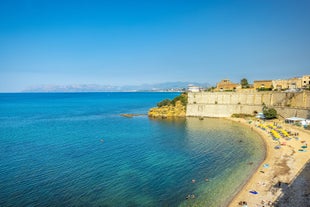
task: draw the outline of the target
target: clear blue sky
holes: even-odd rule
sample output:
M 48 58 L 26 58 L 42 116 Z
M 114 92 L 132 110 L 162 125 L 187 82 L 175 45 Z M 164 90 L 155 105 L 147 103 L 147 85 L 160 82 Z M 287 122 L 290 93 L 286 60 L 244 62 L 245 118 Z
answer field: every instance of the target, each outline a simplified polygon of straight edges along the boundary
M 288 78 L 310 74 L 310 0 L 223 0 L 215 1 L 177 0 L 173 1 L 165 0 L 126 0 L 122 1 L 114 0 L 83 1 L 77 0 L 0 0 L 0 91 L 20 91 L 29 86 L 44 84 L 92 84 L 129 85 L 175 81 L 207 82 L 213 84 L 226 77 L 237 83 L 243 78 L 250 80 Z

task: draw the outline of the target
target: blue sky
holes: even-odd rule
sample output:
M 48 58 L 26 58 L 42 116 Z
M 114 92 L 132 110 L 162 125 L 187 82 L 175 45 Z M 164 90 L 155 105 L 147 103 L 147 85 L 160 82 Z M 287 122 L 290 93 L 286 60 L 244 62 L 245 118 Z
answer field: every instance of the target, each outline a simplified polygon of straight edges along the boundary
M 188 81 L 214 84 L 222 79 L 227 78 L 237 83 L 243 78 L 247 78 L 250 83 L 254 80 L 288 78 L 310 74 L 310 0 L 239 0 L 229 1 L 165 0 L 97 1 L 19 0 L 2 0 L 0 4 L 0 92 L 20 91 L 30 86 L 45 84 L 58 84 L 62 85 L 73 84 L 129 85 L 174 81 Z

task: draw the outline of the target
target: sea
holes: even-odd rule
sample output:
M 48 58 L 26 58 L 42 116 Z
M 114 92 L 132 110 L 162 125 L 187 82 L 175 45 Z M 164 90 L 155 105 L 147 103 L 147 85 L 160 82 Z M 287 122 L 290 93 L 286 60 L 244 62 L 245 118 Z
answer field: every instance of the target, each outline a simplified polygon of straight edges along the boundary
M 202 120 L 193 117 L 173 119 L 151 119 L 146 115 L 149 109 L 164 99 L 172 99 L 180 93 L 150 92 L 107 92 L 103 93 L 0 93 L 0 207 L 37 206 L 73 206 L 132 207 L 137 206 L 150 207 L 199 206 L 216 207 L 225 206 L 244 184 L 265 157 L 265 148 L 262 139 L 249 128 L 228 120 L 216 118 L 206 118 Z M 120 116 L 124 113 L 141 114 L 131 118 Z

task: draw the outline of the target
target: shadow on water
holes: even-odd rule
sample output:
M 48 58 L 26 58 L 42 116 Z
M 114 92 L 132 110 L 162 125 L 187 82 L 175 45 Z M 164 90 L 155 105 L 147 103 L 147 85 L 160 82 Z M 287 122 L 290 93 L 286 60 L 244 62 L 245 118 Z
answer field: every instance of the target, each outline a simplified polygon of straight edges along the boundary
M 288 207 L 286 206 L 295 207 L 306 206 L 310 206 L 310 162 L 308 162 L 306 166 L 300 173 L 293 182 L 289 185 L 283 183 L 279 183 L 274 186 L 276 188 L 281 188 L 283 192 L 282 196 L 278 198 L 274 204 L 275 207 Z

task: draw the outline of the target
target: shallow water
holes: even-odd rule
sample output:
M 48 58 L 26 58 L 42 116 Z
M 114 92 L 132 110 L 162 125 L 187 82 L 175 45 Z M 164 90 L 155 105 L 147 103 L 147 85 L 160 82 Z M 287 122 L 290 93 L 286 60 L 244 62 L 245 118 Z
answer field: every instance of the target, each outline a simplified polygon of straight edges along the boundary
M 165 206 L 221 206 L 225 203 L 264 157 L 263 141 L 249 129 L 227 120 L 217 119 L 206 119 L 202 121 L 195 118 L 172 120 L 154 120 L 144 116 L 130 118 L 120 117 L 120 113 L 144 113 L 162 99 L 175 97 L 178 93 L 63 93 L 55 94 L 0 94 L 0 206 Z M 185 199 L 188 194 L 195 194 L 195 199 Z M 206 183 L 205 178 L 210 179 Z

